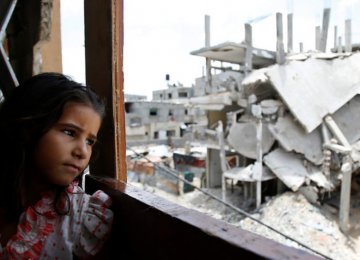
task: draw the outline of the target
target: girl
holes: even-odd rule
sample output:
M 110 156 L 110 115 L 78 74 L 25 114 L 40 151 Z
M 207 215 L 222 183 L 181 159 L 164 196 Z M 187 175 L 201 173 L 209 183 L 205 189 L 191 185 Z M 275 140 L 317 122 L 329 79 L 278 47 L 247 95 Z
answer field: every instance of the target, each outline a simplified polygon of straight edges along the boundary
M 91 89 L 75 82 L 61 74 L 45 73 L 33 77 L 16 88 L 2 104 L 0 111 L 0 259 L 72 259 L 73 255 L 80 258 L 86 258 L 95 254 L 99 251 L 111 227 L 113 214 L 109 207 L 111 203 L 109 197 L 100 190 L 91 196 L 84 193 L 77 184 L 84 170 L 88 165 L 104 113 L 104 104 Z

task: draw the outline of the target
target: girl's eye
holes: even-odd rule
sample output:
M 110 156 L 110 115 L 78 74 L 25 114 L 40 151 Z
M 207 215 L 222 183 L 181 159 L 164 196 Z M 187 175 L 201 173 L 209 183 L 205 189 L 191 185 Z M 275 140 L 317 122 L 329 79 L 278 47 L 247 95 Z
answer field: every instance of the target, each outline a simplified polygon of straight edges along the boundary
M 94 145 L 96 141 L 92 139 L 87 139 L 86 142 L 88 145 L 93 146 Z
M 63 133 L 69 136 L 74 137 L 75 135 L 75 131 L 67 129 L 65 129 L 64 128 Z

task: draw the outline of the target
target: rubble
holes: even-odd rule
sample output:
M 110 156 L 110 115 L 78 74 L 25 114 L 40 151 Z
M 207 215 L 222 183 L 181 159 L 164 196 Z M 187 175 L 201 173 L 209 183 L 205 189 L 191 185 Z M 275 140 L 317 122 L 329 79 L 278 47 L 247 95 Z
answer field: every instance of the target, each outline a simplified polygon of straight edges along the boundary
M 341 232 L 337 220 L 337 210 L 329 210 L 329 207 L 324 205 L 319 207 L 312 204 L 300 193 L 287 192 L 279 196 L 264 204 L 259 211 L 257 218 L 265 223 L 294 238 L 306 245 L 317 250 L 332 259 L 341 259 L 354 260 L 359 258 L 360 250 L 360 239 L 358 235 L 359 227 L 357 223 L 351 233 L 347 235 Z M 292 241 L 291 241 L 250 219 L 245 219 L 236 225 L 240 227 L 293 247 L 300 247 Z M 359 208 L 352 208 L 352 222 L 357 221 L 359 214 Z
M 337 217 L 338 213 L 338 209 L 332 203 L 328 203 L 313 205 L 305 196 L 299 192 L 286 192 L 278 196 L 271 198 L 256 211 L 251 215 L 270 226 L 325 255 L 334 260 L 355 260 L 359 258 L 360 250 L 360 236 L 359 238 L 360 224 L 357 222 L 360 215 L 360 206 L 358 202 L 352 204 L 350 221 L 353 227 L 348 234 L 344 234 L 339 228 Z M 188 208 L 199 211 L 203 213 L 236 226 L 261 235 L 278 242 L 293 247 L 305 249 L 294 242 L 250 219 L 243 216 L 197 190 L 180 196 L 175 196 L 154 187 L 147 186 L 146 190 L 156 194 L 168 200 Z M 242 199 L 242 190 L 237 186 L 233 192 L 227 191 L 227 201 L 232 204 L 245 210 L 252 208 L 249 202 Z M 221 189 L 206 189 L 206 191 L 220 198 L 221 194 Z M 358 192 L 353 195 L 352 201 L 358 201 L 360 194 Z M 130 183 L 139 187 L 143 187 L 138 183 Z
M 242 188 L 242 206 L 254 205 L 256 196 L 256 208 L 261 211 L 259 217 L 267 217 L 263 213 L 274 204 L 261 205 L 264 196 L 275 196 L 265 192 L 266 182 L 276 185 L 276 201 L 283 196 L 290 197 L 288 202 L 283 204 L 286 216 L 293 209 L 288 206 L 301 201 L 302 206 L 312 208 L 304 204 L 321 206 L 327 194 L 341 193 L 337 215 L 340 229 L 345 232 L 353 226 L 349 224 L 351 185 L 360 168 L 360 53 L 348 47 L 346 53 L 325 53 L 324 43 L 318 45 L 316 51 L 285 54 L 281 41 L 282 29 L 281 15 L 277 13 L 277 53 L 252 47 L 251 25 L 246 24 L 245 42 L 239 43 L 227 42 L 213 46 L 208 45 L 190 53 L 206 58 L 206 74 L 196 80 L 194 95 L 189 99 L 186 107 L 206 109 L 207 124 L 196 125 L 196 118 L 189 128 L 187 142 L 192 145 L 197 144 L 203 145 L 207 150 L 206 158 L 201 159 L 202 167 L 198 167 L 199 160 L 188 153 L 175 156 L 179 171 L 199 170 L 200 186 L 210 188 L 221 187 L 221 199 L 228 201 L 227 188 L 229 182 Z M 288 194 L 279 196 L 282 191 L 290 189 L 296 198 Z M 228 156 L 235 156 L 235 165 L 229 164 Z M 328 18 L 329 9 L 324 9 L 324 21 Z M 230 63 L 231 66 L 223 66 L 223 62 Z M 214 66 L 216 62 L 220 62 L 221 66 Z M 314 208 L 311 212 L 320 213 Z M 307 232 L 302 230 L 300 236 Z M 328 30 L 324 27 L 323 34 Z M 270 213 L 277 210 L 269 209 Z

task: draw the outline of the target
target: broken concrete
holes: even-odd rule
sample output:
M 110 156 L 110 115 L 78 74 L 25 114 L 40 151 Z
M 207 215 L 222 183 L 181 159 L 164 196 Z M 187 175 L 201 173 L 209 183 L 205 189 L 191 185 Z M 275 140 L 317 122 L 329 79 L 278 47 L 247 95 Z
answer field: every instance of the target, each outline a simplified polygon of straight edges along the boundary
M 333 114 L 333 118 L 346 138 L 351 145 L 360 139 L 360 112 L 359 114 L 360 108 L 360 96 L 356 95 L 355 97 Z
M 266 73 L 273 86 L 279 94 L 291 112 L 308 133 L 312 131 L 321 124 L 324 116 L 334 113 L 354 97 L 355 95 L 360 93 L 360 53 L 356 53 L 348 57 L 341 59 L 326 60 L 311 58 L 304 61 L 292 61 L 284 66 L 274 65 Z
M 213 46 L 209 47 L 205 47 L 195 51 L 192 51 L 191 54 L 208 58 L 221 61 L 239 64 L 243 64 L 245 62 L 247 45 L 246 44 L 230 42 L 226 42 Z M 255 68 L 265 67 L 275 63 L 275 52 L 267 50 L 256 48 L 252 48 L 252 55 L 253 59 L 252 63 Z
M 230 129 L 229 134 L 227 138 L 229 144 L 238 152 L 242 155 L 249 158 L 253 159 L 257 159 L 256 136 L 256 124 L 253 120 L 248 122 L 234 123 Z M 268 127 L 268 124 L 262 124 L 262 151 L 264 154 L 268 153 L 273 144 L 275 140 Z
M 279 117 L 275 124 L 269 124 L 269 129 L 275 138 L 285 150 L 289 152 L 293 151 L 297 153 L 304 154 L 305 158 L 317 165 L 321 164 L 323 160 L 322 144 L 322 140 L 319 128 L 316 129 L 309 134 L 307 134 L 301 126 L 289 115 L 283 117 Z
M 255 182 L 259 180 L 259 179 L 257 175 L 260 175 L 255 172 L 256 168 L 254 164 L 251 164 L 245 167 L 238 167 L 232 168 L 228 170 L 223 173 L 224 177 L 227 178 L 231 179 L 235 181 Z M 270 171 L 268 167 L 264 166 L 263 165 L 263 170 L 260 177 L 261 181 L 266 181 L 275 178 L 275 175 Z
M 305 182 L 309 175 L 308 171 L 305 166 L 302 158 L 296 154 L 287 152 L 280 148 L 278 148 L 268 154 L 264 158 L 264 162 L 281 181 L 288 187 L 294 191 L 297 191 Z

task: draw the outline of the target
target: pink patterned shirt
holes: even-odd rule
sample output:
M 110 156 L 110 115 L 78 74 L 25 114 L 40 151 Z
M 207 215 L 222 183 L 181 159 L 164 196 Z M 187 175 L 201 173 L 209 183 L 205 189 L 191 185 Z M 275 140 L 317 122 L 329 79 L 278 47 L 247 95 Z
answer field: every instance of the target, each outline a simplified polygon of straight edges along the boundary
M 4 248 L 0 247 L 0 259 L 73 259 L 73 254 L 80 258 L 85 258 L 94 255 L 99 252 L 102 246 L 110 232 L 113 218 L 113 213 L 109 208 L 111 204 L 110 196 L 99 190 L 92 195 L 85 194 L 81 188 L 75 184 L 70 184 L 66 191 L 68 198 L 64 194 L 59 201 L 59 205 L 62 210 L 70 209 L 69 213 L 65 215 L 60 215 L 56 213 L 53 206 L 54 194 L 48 193 L 44 193 L 42 199 L 35 204 L 35 206 L 29 208 L 21 215 L 16 234 L 10 239 Z

